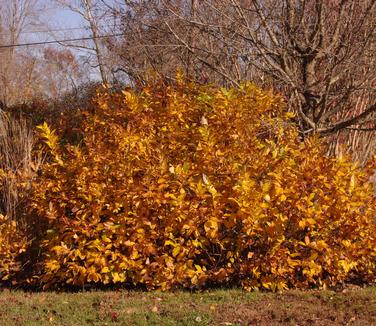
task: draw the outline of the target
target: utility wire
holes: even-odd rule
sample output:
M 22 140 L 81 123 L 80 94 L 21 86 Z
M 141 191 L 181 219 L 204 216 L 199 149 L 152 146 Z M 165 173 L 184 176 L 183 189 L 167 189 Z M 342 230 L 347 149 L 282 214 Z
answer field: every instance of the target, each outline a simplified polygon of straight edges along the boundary
M 87 40 L 91 40 L 104 38 L 120 36 L 124 36 L 126 34 L 122 33 L 118 33 L 120 34 L 99 35 L 101 36 L 93 37 L 85 37 L 69 39 L 58 40 L 50 41 L 46 41 L 27 43 L 2 45 L 0 45 L 0 49 L 5 48 L 12 48 L 28 46 L 42 45 L 49 44 L 54 44 L 58 43 L 80 41 Z
M 32 34 L 43 33 L 58 32 L 76 30 L 88 29 L 91 27 L 87 26 L 87 27 L 82 26 L 80 27 L 72 27 L 68 28 L 52 29 L 40 30 L 22 31 L 18 33 L 20 34 Z M 0 35 L 6 36 L 8 34 L 4 33 L 1 33 Z
M 56 32 L 70 31 L 75 30 L 79 30 L 90 29 L 90 27 L 88 26 L 81 26 L 79 27 L 69 27 L 57 29 L 36 30 L 28 31 L 22 31 L 18 34 L 31 34 Z M 8 34 L 4 33 L 0 33 L 1 36 L 5 36 Z M 98 26 L 101 27 L 109 27 L 111 26 L 104 25 L 102 26 Z

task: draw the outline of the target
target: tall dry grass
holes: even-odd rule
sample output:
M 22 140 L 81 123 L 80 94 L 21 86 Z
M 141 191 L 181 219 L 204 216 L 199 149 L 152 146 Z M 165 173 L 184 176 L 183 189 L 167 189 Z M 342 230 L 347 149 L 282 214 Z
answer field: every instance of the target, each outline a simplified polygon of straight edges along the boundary
M 28 190 L 33 179 L 42 162 L 42 155 L 33 153 L 33 148 L 35 143 L 34 138 L 33 131 L 29 128 L 25 119 L 21 117 L 16 118 L 4 112 L 0 112 L 0 210 L 2 214 L 17 222 L 22 222 L 23 216 L 22 208 L 27 196 Z

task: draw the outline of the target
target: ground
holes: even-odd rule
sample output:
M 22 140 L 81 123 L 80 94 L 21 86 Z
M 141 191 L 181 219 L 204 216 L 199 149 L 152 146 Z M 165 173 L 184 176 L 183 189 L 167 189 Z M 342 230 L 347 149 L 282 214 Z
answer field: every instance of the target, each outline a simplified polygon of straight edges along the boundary
M 51 292 L 31 293 L 19 291 L 0 290 L 0 325 L 78 325 L 212 325 L 357 325 L 361 326 L 376 325 L 376 286 L 362 289 L 347 289 L 339 292 L 327 291 L 287 291 L 281 294 L 265 293 L 249 293 L 236 289 L 226 289 L 192 293 L 182 291 L 162 293 L 158 292 L 116 291 L 93 291 L 74 293 L 59 293 Z

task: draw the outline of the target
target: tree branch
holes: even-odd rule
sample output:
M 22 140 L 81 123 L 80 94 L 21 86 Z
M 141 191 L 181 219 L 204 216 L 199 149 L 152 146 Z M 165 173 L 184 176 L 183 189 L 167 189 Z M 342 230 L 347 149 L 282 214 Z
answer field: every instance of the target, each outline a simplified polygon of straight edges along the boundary
M 359 123 L 373 113 L 376 112 L 376 103 L 374 103 L 374 104 L 368 107 L 365 111 L 358 115 L 354 117 L 344 121 L 337 123 L 334 125 L 328 128 L 322 128 L 318 130 L 319 133 L 323 135 L 329 134 L 351 126 Z

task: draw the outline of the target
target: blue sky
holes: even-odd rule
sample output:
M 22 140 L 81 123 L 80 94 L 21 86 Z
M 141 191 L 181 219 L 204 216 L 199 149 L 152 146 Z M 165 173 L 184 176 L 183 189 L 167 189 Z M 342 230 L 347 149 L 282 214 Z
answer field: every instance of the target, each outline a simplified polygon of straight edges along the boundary
M 51 1 L 47 0 L 43 0 L 40 2 L 45 4 L 45 9 L 41 17 L 43 21 L 41 26 L 31 27 L 23 36 L 21 42 L 41 42 L 59 40 L 71 39 L 90 36 L 91 32 L 85 29 L 88 24 L 82 16 L 70 10 L 55 6 L 53 6 Z M 84 49 L 80 49 L 73 47 L 68 47 L 79 59 L 93 54 Z M 99 75 L 97 69 L 93 67 L 92 72 L 92 77 L 96 79 Z M 84 45 L 88 45 L 87 41 L 76 41 L 70 44 Z M 37 45 L 31 48 L 37 51 L 43 48 L 43 45 Z M 51 44 L 52 47 L 63 48 L 63 45 L 59 44 Z
M 64 27 L 73 27 L 82 26 L 84 22 L 81 16 L 69 10 L 61 9 L 56 9 L 55 12 L 53 20 L 57 23 L 55 24 Z
M 45 7 L 41 16 L 42 22 L 42 26 L 38 27 L 31 27 L 30 31 L 37 31 L 37 33 L 33 33 L 29 31 L 24 35 L 23 40 L 32 41 L 48 41 L 56 39 L 64 39 L 75 38 L 85 36 L 89 36 L 90 32 L 86 31 L 83 27 L 89 25 L 82 16 L 68 9 L 65 9 L 50 0 L 40 0 L 40 4 Z M 52 34 L 48 32 L 40 32 L 48 30 L 55 30 Z M 105 3 L 112 4 L 114 0 L 107 0 Z M 68 29 L 64 31 L 56 31 L 56 29 Z
M 60 8 L 56 8 L 53 12 L 53 20 L 52 18 L 53 24 L 57 25 L 61 27 L 67 27 L 69 28 L 82 26 L 88 24 L 84 20 L 80 15 L 69 10 Z M 112 0 L 107 0 L 106 3 L 110 5 L 116 3 Z M 78 31 L 74 31 L 72 32 L 76 32 Z M 43 0 L 46 1 L 48 0 Z
M 56 8 L 51 13 L 51 20 L 48 24 L 50 29 L 62 29 L 77 28 L 82 27 L 87 25 L 87 23 L 82 16 L 68 9 Z M 59 32 L 55 32 L 56 38 L 60 37 L 65 38 L 73 38 L 77 37 L 82 36 L 85 31 L 84 29 L 79 29 L 75 30 L 70 30 Z
M 64 29 L 77 28 L 85 26 L 85 22 L 83 18 L 78 14 L 66 9 L 58 8 L 45 8 L 47 9 L 43 12 L 41 26 L 31 27 L 23 33 L 22 41 L 36 42 L 41 41 L 50 41 L 55 39 L 74 38 L 82 36 L 85 31 L 84 29 L 71 30 L 61 31 L 53 31 L 53 35 L 47 30 L 55 30 Z

